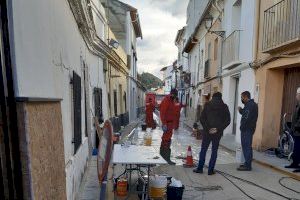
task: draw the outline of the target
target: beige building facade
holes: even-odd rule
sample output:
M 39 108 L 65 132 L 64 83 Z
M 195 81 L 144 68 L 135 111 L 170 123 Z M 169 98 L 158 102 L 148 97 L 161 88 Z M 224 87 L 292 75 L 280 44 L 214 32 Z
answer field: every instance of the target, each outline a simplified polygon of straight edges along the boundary
M 300 0 L 285 0 L 281 1 L 267 0 L 259 0 L 257 6 L 258 14 L 256 31 L 258 36 L 256 58 L 252 67 L 256 69 L 256 92 L 255 97 L 259 107 L 259 116 L 253 145 L 256 149 L 263 150 L 272 147 L 277 147 L 279 134 L 280 134 L 283 116 L 286 112 L 289 118 L 295 107 L 296 103 L 295 95 L 298 86 L 300 88 L 300 57 L 299 53 L 300 31 Z

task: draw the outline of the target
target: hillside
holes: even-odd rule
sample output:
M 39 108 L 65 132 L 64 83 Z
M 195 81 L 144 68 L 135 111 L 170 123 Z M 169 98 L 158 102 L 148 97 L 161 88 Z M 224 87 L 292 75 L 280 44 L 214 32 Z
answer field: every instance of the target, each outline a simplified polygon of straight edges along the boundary
M 147 89 L 150 90 L 152 88 L 158 88 L 156 87 L 162 86 L 163 82 L 157 77 L 150 73 L 146 73 L 148 72 L 140 74 L 139 73 L 139 78 L 140 80 Z

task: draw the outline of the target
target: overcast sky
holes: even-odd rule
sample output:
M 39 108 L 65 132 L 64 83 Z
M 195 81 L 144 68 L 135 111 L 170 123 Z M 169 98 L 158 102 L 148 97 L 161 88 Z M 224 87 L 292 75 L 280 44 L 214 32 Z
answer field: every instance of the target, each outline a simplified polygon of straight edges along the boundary
M 120 0 L 138 9 L 139 14 L 140 18 L 143 36 L 143 40 L 139 39 L 137 43 L 138 63 L 138 72 L 148 72 L 152 73 L 157 76 L 162 77 L 159 70 L 163 67 L 172 64 L 177 57 L 177 48 L 174 43 L 175 38 L 178 30 L 185 26 L 186 20 L 186 11 L 188 0 Z

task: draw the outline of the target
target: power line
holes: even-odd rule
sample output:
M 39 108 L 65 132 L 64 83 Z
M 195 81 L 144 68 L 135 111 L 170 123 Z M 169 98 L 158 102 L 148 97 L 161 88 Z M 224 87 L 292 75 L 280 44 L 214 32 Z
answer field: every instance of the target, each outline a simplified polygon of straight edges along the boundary
M 292 177 L 282 177 L 278 182 L 281 186 L 285 188 L 298 194 L 300 194 L 300 191 L 295 190 L 289 187 L 288 187 L 281 182 L 285 179 L 292 179 L 298 181 L 300 181 Z
M 228 180 L 228 177 L 232 177 L 233 178 L 249 184 L 253 186 L 255 186 L 259 188 L 264 190 L 281 197 L 289 200 L 298 200 L 300 199 L 292 198 L 288 197 L 279 193 L 264 187 L 250 181 L 243 179 L 239 177 L 234 176 L 225 172 L 218 170 L 215 171 L 218 173 Z M 240 190 L 243 190 L 240 187 L 230 181 L 233 184 Z M 250 197 L 247 193 L 247 195 L 250 199 L 254 199 L 251 197 Z M 243 193 L 245 194 L 244 190 Z

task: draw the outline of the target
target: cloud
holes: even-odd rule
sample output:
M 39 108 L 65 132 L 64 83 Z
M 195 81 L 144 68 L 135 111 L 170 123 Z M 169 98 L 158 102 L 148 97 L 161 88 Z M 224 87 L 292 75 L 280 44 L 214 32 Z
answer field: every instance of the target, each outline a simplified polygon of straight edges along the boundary
M 161 8 L 169 12 L 173 15 L 176 16 L 181 16 L 179 17 L 185 16 L 186 12 L 187 4 L 188 4 L 188 0 L 163 0 L 165 1 L 157 0 L 151 0 L 151 3 L 156 6 Z
M 186 11 L 188 0 L 121 0 L 124 2 L 138 9 L 139 14 L 140 18 L 143 35 L 143 40 L 138 40 L 137 44 L 138 62 L 138 72 L 149 72 L 161 77 L 160 69 L 165 66 L 172 64 L 177 57 L 177 48 L 174 43 L 175 38 L 178 30 L 185 26 L 186 18 Z

